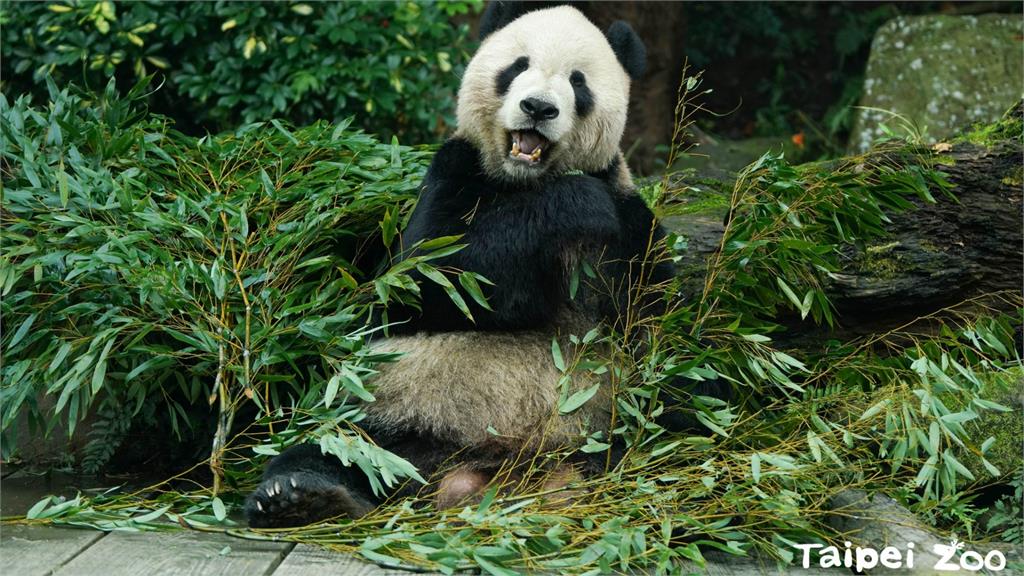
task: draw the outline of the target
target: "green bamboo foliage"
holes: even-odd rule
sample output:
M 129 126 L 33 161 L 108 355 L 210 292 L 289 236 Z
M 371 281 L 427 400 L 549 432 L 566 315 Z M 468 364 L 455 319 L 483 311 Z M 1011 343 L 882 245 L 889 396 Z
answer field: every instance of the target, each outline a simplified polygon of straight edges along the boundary
M 232 134 L 196 139 L 183 136 L 131 104 L 147 88 L 143 83 L 121 100 L 111 90 L 92 103 L 51 85 L 49 106 L 0 100 L 4 141 L 0 291 L 3 317 L 2 422 L 5 449 L 14 447 L 12 423 L 25 413 L 44 426 L 120 409 L 140 419 L 164 410 L 177 429 L 200 422 L 211 403 L 218 421 L 211 465 L 235 486 L 180 494 L 166 486 L 140 494 L 40 501 L 20 522 L 72 523 L 106 529 L 168 529 L 167 520 L 213 531 L 232 525 L 227 513 L 255 479 L 253 463 L 291 443 L 315 439 L 327 451 L 365 471 L 376 487 L 418 479 L 407 463 L 366 441 L 359 432 L 360 401 L 373 401 L 373 366 L 384 360 L 364 348 L 372 306 L 393 299 L 415 302 L 417 288 L 407 272 L 415 268 L 444 285 L 456 302 L 479 297 L 479 277 L 460 275 L 460 289 L 429 260 L 461 248 L 454 237 L 432 241 L 423 256 L 391 266 L 385 247 L 400 233 L 431 151 L 382 143 L 342 125 L 292 129 L 277 123 L 247 125 Z M 276 532 L 245 532 L 245 536 L 315 543 L 385 564 L 506 574 L 527 570 L 593 574 L 637 570 L 671 574 L 681 560 L 701 561 L 711 548 L 738 555 L 761 551 L 791 563 L 794 544 L 836 540 L 826 523 L 827 503 L 837 491 L 852 488 L 886 492 L 936 519 L 937 527 L 971 534 L 980 512 L 970 507 L 971 486 L 1013 473 L 988 462 L 993 440 L 978 435 L 975 421 L 986 411 L 1007 410 L 988 398 L 991 382 L 1018 380 L 1022 371 L 1013 338 L 1021 323 L 1020 294 L 987 294 L 871 339 L 834 343 L 813 354 L 780 347 L 780 313 L 827 325 L 836 321 L 825 291 L 843 247 L 883 235 L 887 214 L 950 192 L 926 151 L 893 142 L 842 163 L 790 166 L 781 155 L 766 155 L 742 173 L 733 190 L 722 249 L 708 264 L 703 293 L 691 301 L 668 296 L 668 312 L 627 325 L 623 334 L 596 331 L 576 337 L 583 354 L 570 358 L 555 344 L 551 359 L 560 370 L 610 371 L 616 394 L 614 433 L 629 449 L 621 466 L 573 484 L 573 502 L 552 507 L 543 489 L 490 490 L 479 505 L 438 512 L 423 501 L 396 501 L 363 518 Z M 655 423 L 665 394 L 678 394 L 703 428 L 691 434 L 670 434 Z M 268 433 L 233 443 L 227 434 L 241 402 L 260 406 Z M 737 392 L 729 402 L 674 389 L 678 377 L 723 379 Z M 679 207 L 680 184 L 668 177 L 654 197 L 656 211 L 669 215 Z M 1003 537 L 1020 538 L 1010 501 L 989 524 L 1010 526 Z M 613 438 L 585 438 L 584 452 L 606 452 Z M 111 416 L 100 437 L 116 436 L 124 423 Z M 661 250 L 671 258 L 686 240 L 672 236 Z M 560 409 L 571 412 L 583 396 L 566 394 Z M 989 476 L 981 479 L 964 464 L 978 462 Z M 37 402 L 46 395 L 55 405 L 43 410 Z
M 140 417 L 165 410 L 174 434 L 194 425 L 203 405 L 215 405 L 219 423 L 214 456 L 223 448 L 239 402 L 254 401 L 265 413 L 290 404 L 342 404 L 348 397 L 371 398 L 361 381 L 376 360 L 362 349 L 362 331 L 370 304 L 416 288 L 403 270 L 359 269 L 358 259 L 377 265 L 388 241 L 395 235 L 402 214 L 413 200 L 431 153 L 426 150 L 379 142 L 346 126 L 320 124 L 294 131 L 276 122 L 246 125 L 232 134 L 198 139 L 183 136 L 137 106 L 148 85 L 143 80 L 123 100 L 111 88 L 97 101 L 88 101 L 50 84 L 51 101 L 46 108 L 34 107 L 24 98 L 2 103 L 4 149 L 3 245 L 0 266 L 4 318 L 2 420 L 6 451 L 17 447 L 12 425 L 21 412 L 47 427 L 64 418 L 71 432 L 91 408 L 113 406 Z M 39 412 L 37 401 L 44 394 L 56 400 L 48 412 Z M 451 241 L 441 241 L 438 249 L 452 249 Z M 428 266 L 429 255 L 411 265 Z

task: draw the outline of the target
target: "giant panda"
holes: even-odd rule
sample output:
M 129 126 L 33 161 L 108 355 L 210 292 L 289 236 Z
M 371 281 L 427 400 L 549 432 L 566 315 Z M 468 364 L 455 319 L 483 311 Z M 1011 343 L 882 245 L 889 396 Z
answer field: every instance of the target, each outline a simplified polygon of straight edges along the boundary
M 612 392 L 606 383 L 579 409 L 561 416 L 557 408 L 566 380 L 551 358 L 553 337 L 568 356 L 581 335 L 598 325 L 615 326 L 642 307 L 638 296 L 642 286 L 670 281 L 672 266 L 649 255 L 664 233 L 634 188 L 620 149 L 631 82 L 642 74 L 646 48 L 626 22 L 616 22 L 604 33 L 572 6 L 542 7 L 525 3 L 496 2 L 488 6 L 481 23 L 482 44 L 467 66 L 458 95 L 456 132 L 438 151 L 426 175 L 421 194 L 402 238 L 403 258 L 416 253 L 419 241 L 460 234 L 465 248 L 434 263 L 444 269 L 478 272 L 494 284 L 485 286 L 489 309 L 470 301 L 472 320 L 458 310 L 439 284 L 420 277 L 420 306 L 396 306 L 386 310 L 391 335 L 371 345 L 380 352 L 402 352 L 397 362 L 383 365 L 372 383 L 376 401 L 366 405 L 362 427 L 378 445 L 410 461 L 431 484 L 438 509 L 458 504 L 479 495 L 498 471 L 518 459 L 538 464 L 537 453 L 578 445 L 592 432 L 609 433 Z M 333 516 L 361 517 L 379 504 L 361 470 L 348 468 L 310 443 L 290 448 L 271 461 L 258 488 L 247 500 L 246 511 L 251 527 L 300 526 Z M 581 456 L 582 461 L 556 464 L 550 476 L 566 480 L 601 467 Z M 607 376 L 584 371 L 569 378 L 570 390 L 580 390 Z M 584 262 L 599 273 L 577 284 Z

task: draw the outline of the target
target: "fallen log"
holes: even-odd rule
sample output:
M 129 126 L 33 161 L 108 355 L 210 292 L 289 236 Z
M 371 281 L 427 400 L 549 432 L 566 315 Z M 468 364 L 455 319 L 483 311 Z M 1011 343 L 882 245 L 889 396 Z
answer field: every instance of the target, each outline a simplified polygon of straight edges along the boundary
M 915 200 L 916 208 L 890 215 L 889 236 L 873 242 L 861 250 L 848 245 L 842 249 L 845 264 L 827 286 L 844 332 L 853 335 L 880 332 L 939 309 L 979 295 L 1002 290 L 1020 290 L 1024 281 L 1024 227 L 1022 223 L 1022 145 L 1019 133 L 987 142 L 963 142 L 935 147 L 936 166 L 953 185 L 953 198 L 936 195 L 934 204 Z M 719 249 L 724 227 L 722 210 L 706 213 L 666 219 L 666 226 L 688 239 L 688 249 L 682 263 L 684 295 L 699 297 L 705 259 Z M 712 188 L 727 190 L 731 184 L 710 182 Z M 1021 115 L 1020 105 L 1010 114 Z

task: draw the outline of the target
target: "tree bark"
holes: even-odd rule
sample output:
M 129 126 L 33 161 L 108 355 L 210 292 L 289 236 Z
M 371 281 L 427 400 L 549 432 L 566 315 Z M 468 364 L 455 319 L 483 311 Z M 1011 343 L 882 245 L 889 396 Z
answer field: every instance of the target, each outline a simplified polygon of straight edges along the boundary
M 673 2 L 589 2 L 580 6 L 585 14 L 602 30 L 606 30 L 615 20 L 623 20 L 629 23 L 646 45 L 646 69 L 642 78 L 634 82 L 630 95 L 629 120 L 621 143 L 632 169 L 640 175 L 653 174 L 656 170 L 657 146 L 670 144 L 675 124 L 674 113 L 685 55 L 686 19 L 682 6 Z
M 849 246 L 843 249 L 846 264 L 827 289 L 836 306 L 843 332 L 853 336 L 887 330 L 934 311 L 982 294 L 1003 290 L 1020 290 L 1024 282 L 1024 227 L 1022 223 L 1022 147 L 1019 140 L 1008 140 L 989 146 L 959 144 L 944 154 L 953 160 L 938 167 L 955 186 L 952 191 L 956 198 L 937 197 L 934 204 L 917 202 L 917 209 L 891 215 L 890 235 L 861 252 Z M 683 260 L 684 291 L 699 297 L 701 273 L 693 283 L 686 277 L 702 270 L 705 259 L 718 249 L 724 228 L 719 216 L 677 218 L 666 222 L 667 226 L 689 239 L 688 253 Z

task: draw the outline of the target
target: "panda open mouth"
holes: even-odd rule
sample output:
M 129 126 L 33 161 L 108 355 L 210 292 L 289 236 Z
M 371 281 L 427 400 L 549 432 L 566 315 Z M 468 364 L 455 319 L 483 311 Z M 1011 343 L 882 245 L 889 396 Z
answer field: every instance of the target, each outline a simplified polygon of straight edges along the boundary
M 510 132 L 511 140 L 511 149 L 508 155 L 513 159 L 535 165 L 540 163 L 545 152 L 549 151 L 553 144 L 544 136 L 538 131 L 531 129 L 524 130 L 514 130 Z

